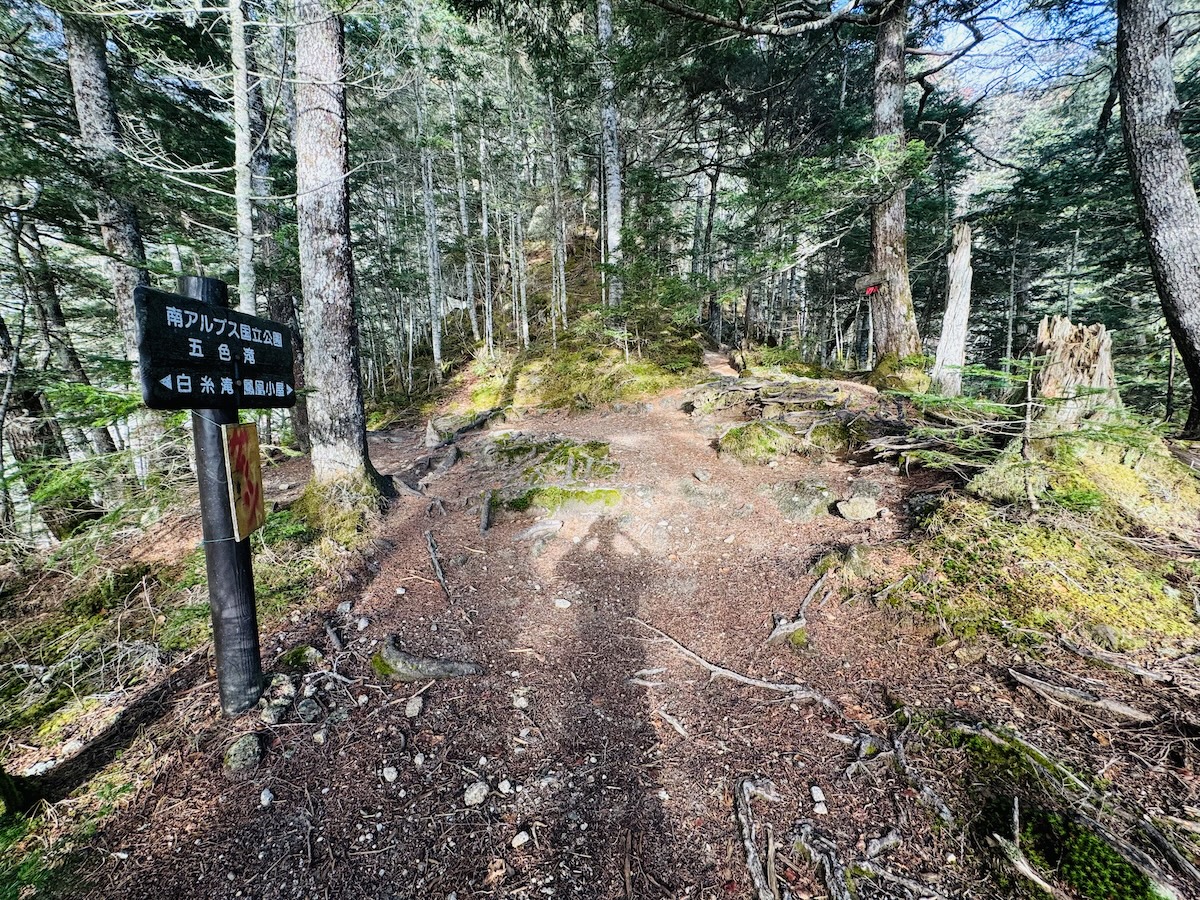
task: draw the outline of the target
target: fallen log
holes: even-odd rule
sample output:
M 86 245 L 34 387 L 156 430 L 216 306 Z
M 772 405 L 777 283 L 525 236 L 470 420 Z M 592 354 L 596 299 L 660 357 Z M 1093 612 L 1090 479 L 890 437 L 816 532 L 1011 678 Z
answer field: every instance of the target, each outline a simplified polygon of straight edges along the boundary
M 1017 681 L 1040 695 L 1045 699 L 1052 700 L 1068 705 L 1083 706 L 1110 713 L 1124 719 L 1136 722 L 1147 723 L 1156 721 L 1157 717 L 1152 714 L 1118 701 L 1099 697 L 1091 693 L 1047 682 L 1009 668 L 1008 672 Z

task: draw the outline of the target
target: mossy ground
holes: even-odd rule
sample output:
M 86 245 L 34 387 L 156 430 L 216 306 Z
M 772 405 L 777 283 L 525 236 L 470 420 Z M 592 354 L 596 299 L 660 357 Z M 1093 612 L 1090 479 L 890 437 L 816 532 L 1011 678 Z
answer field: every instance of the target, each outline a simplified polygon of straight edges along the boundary
M 610 508 L 620 504 L 621 492 L 614 488 L 577 488 L 553 486 L 531 488 L 504 503 L 506 508 L 515 511 L 524 511 L 536 508 L 551 514 L 561 508 L 575 505 L 586 506 L 599 505 Z
M 791 428 L 780 424 L 755 421 L 728 429 L 718 441 L 718 448 L 721 453 L 726 453 L 746 464 L 764 464 L 781 459 L 800 447 L 800 440 Z
M 344 548 L 355 548 L 365 540 L 369 525 L 379 518 L 384 501 L 377 479 L 364 472 L 327 482 L 310 481 L 292 507 L 292 513 L 296 521 L 323 539 Z
M 1181 638 L 1197 635 L 1193 609 L 1179 591 L 1200 574 L 1197 566 L 1143 549 L 1093 520 L 1064 510 L 1050 510 L 1034 516 L 1012 518 L 981 500 L 960 496 L 947 501 L 924 521 L 927 537 L 913 548 L 921 574 L 902 595 L 944 619 L 958 635 L 970 638 L 981 632 L 1008 633 L 1015 627 L 1046 631 L 1066 631 L 1080 623 L 1110 626 L 1139 644 L 1158 636 Z

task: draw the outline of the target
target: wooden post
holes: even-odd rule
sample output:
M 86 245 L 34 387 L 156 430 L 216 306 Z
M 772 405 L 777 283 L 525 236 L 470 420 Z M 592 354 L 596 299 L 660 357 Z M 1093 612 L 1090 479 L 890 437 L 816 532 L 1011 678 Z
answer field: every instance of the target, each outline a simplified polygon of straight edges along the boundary
M 250 545 L 249 538 L 236 541 L 229 499 L 221 425 L 238 423 L 237 409 L 193 409 L 192 417 L 204 541 L 219 690 L 222 710 L 227 715 L 234 715 L 254 706 L 261 695 L 263 684 Z M 228 307 L 228 287 L 219 280 L 198 276 L 179 277 L 178 290 L 181 295 L 222 308 Z

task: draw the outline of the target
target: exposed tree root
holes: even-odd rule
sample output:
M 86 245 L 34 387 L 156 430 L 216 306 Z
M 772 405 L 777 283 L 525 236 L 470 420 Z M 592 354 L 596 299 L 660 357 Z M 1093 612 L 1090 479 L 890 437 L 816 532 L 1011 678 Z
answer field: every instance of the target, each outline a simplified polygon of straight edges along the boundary
M 784 887 L 781 895 L 776 889 L 780 886 L 775 885 L 773 861 L 769 871 L 758 851 L 756 837 L 756 828 L 753 820 L 751 800 L 756 797 L 772 802 L 780 801 L 772 782 L 766 779 L 743 778 L 738 783 L 734 799 L 734 809 L 746 854 L 748 872 L 757 900 L 780 900 L 791 896 Z
M 1044 681 L 1009 668 L 1008 672 L 1014 679 L 1048 700 L 1052 700 L 1071 706 L 1082 706 L 1103 711 L 1130 721 L 1145 723 L 1155 722 L 1158 717 L 1119 701 L 1099 697 L 1090 693 Z
M 425 534 L 433 572 L 447 599 L 451 599 L 451 593 L 438 557 L 437 552 L 437 545 L 433 536 L 432 531 L 427 531 Z
M 837 846 L 835 842 L 817 830 L 810 820 L 801 820 L 796 844 L 804 850 L 822 877 L 830 900 L 854 900 L 849 885 L 849 875 L 838 854 Z
M 1122 658 L 1120 655 L 1090 648 L 1076 644 L 1064 637 L 1060 637 L 1059 642 L 1064 648 L 1073 653 L 1088 660 L 1110 668 L 1125 671 L 1144 680 L 1161 683 L 1170 683 L 1174 681 L 1174 676 L 1169 673 L 1151 671 Z
M 637 623 L 658 635 L 660 639 L 670 644 L 689 660 L 709 671 L 711 680 L 722 678 L 746 685 L 785 694 L 800 702 L 816 702 L 835 715 L 840 715 L 841 711 L 835 702 L 824 695 L 800 684 L 771 682 L 751 677 L 710 662 L 689 649 L 668 634 L 637 617 L 630 617 L 629 620 Z

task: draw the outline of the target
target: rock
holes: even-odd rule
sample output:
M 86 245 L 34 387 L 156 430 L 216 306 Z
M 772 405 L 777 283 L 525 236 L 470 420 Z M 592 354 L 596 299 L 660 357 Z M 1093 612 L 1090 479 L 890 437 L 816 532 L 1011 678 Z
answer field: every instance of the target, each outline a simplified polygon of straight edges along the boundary
M 511 782 L 507 779 L 503 779 L 498 785 L 497 790 L 503 795 L 507 795 L 513 792 Z
M 711 479 L 711 473 L 706 470 L 698 469 L 693 473 L 696 480 L 702 483 L 708 483 Z
M 855 496 L 836 503 L 837 512 L 844 518 L 850 521 L 862 522 L 874 519 L 878 512 L 878 505 L 875 499 L 865 496 Z
M 956 660 L 963 665 L 972 665 L 982 661 L 986 657 L 987 653 L 986 648 L 976 645 L 974 646 L 965 646 L 957 648 L 953 654 Z
M 530 835 L 525 831 L 519 831 L 513 838 L 511 842 L 512 849 L 518 849 L 523 846 L 531 840 Z
M 224 767 L 231 772 L 238 772 L 257 767 L 262 757 L 262 742 L 259 734 L 253 732 L 241 736 L 227 749 L 224 759 Z
M 351 613 L 353 605 L 353 601 L 348 600 L 340 602 L 337 608 L 337 613 L 343 616 L 347 616 Z
M 569 609 L 571 606 L 571 601 L 564 598 L 556 598 L 553 602 L 555 608 L 562 610 Z
M 470 785 L 464 792 L 464 803 L 468 806 L 479 806 L 485 801 L 489 791 L 488 783 L 482 781 L 478 781 Z
M 325 744 L 328 738 L 328 728 L 322 728 L 313 733 L 313 741 L 317 746 L 321 746 Z
M 785 519 L 803 524 L 827 513 L 836 497 L 826 484 L 818 480 L 802 480 L 773 486 L 768 490 Z
M 358 631 L 362 631 L 366 629 L 369 625 L 369 619 L 365 617 L 360 617 L 357 621 L 356 626 Z
M 309 723 L 315 722 L 321 717 L 323 710 L 319 702 L 310 698 L 306 698 L 299 701 L 296 706 L 297 714 L 302 721 Z
M 382 676 L 401 682 L 413 682 L 444 678 L 470 676 L 483 674 L 483 668 L 475 663 L 418 656 L 405 652 L 397 646 L 395 636 L 388 636 L 380 652 L 372 658 L 372 667 Z
M 1120 652 L 1126 649 L 1126 641 L 1118 630 L 1108 625 L 1094 624 L 1086 627 L 1090 636 L 1101 648 L 1116 652 Z
M 269 807 L 275 799 L 273 793 L 269 788 L 265 788 L 260 795 L 260 805 L 263 809 Z
M 408 699 L 405 708 L 405 716 L 410 719 L 414 719 L 421 715 L 424 708 L 424 700 L 423 696 L 418 694 Z
M 424 754 L 420 752 L 413 755 L 413 761 L 414 767 L 419 769 L 423 766 L 425 759 Z
M 532 541 L 551 536 L 559 531 L 563 526 L 563 522 L 556 520 L 544 520 L 534 524 L 517 535 L 513 541 Z
M 400 586 L 395 589 L 395 596 L 404 596 L 406 593 L 406 587 Z
M 856 479 L 850 483 L 849 492 L 849 497 L 869 497 L 877 500 L 881 497 L 883 490 L 882 485 L 868 479 Z
M 528 708 L 529 704 L 528 698 L 522 695 L 514 695 L 512 702 L 513 709 L 524 710 Z
M 288 698 L 281 698 L 269 701 L 260 714 L 260 718 L 263 723 L 269 725 L 275 725 L 282 722 L 291 706 L 291 700 Z
M 857 578 L 867 578 L 871 573 L 872 567 L 868 549 L 862 545 L 853 545 L 845 551 L 842 566 L 843 576 Z
M 397 779 L 399 774 L 397 768 L 393 766 L 385 766 L 382 770 L 382 778 L 388 783 L 394 783 Z

